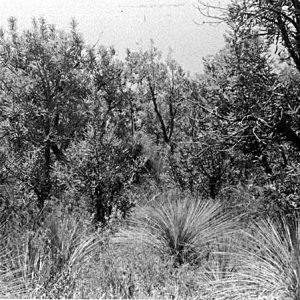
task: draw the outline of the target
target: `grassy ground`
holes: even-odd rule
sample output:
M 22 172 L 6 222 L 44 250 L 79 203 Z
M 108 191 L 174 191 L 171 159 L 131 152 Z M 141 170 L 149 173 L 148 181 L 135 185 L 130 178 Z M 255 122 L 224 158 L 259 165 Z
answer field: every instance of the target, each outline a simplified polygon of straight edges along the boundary
M 298 222 L 284 219 L 260 221 L 246 228 L 240 224 L 238 219 L 232 219 L 229 212 L 224 213 L 219 204 L 197 199 L 173 191 L 152 199 L 142 207 L 137 207 L 128 222 L 114 222 L 106 229 L 91 230 L 91 224 L 73 215 L 61 215 L 56 212 L 51 215 L 45 223 L 34 232 L 19 228 L 2 235 L 0 253 L 0 298 L 87 298 L 110 299 L 217 299 L 299 299 L 299 239 Z

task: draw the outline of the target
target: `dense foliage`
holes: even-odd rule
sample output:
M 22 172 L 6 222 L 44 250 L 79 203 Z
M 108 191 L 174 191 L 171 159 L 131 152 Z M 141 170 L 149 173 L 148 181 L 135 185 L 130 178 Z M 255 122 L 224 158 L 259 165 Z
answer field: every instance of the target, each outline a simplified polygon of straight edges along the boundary
M 149 50 L 135 52 L 128 50 L 124 61 L 117 59 L 114 48 L 87 46 L 73 21 L 69 33 L 58 30 L 43 19 L 34 22 L 31 30 L 18 32 L 16 20 L 11 18 L 7 29 L 0 33 L 0 260 L 0 286 L 6 296 L 26 294 L 35 297 L 117 297 L 160 296 L 193 297 L 195 292 L 203 291 L 203 296 L 227 299 L 229 290 L 233 299 L 243 299 L 277 293 L 274 297 L 289 297 L 299 300 L 300 290 L 295 283 L 300 277 L 299 199 L 300 169 L 300 85 L 300 30 L 299 1 L 250 1 L 234 0 L 213 19 L 226 22 L 229 28 L 224 49 L 204 59 L 204 71 L 196 76 L 189 75 L 169 56 L 165 61 L 153 42 Z M 219 8 L 199 2 L 199 11 L 205 13 Z M 161 291 L 174 286 L 175 281 L 178 287 L 177 294 Z M 98 274 L 87 282 L 88 267 Z

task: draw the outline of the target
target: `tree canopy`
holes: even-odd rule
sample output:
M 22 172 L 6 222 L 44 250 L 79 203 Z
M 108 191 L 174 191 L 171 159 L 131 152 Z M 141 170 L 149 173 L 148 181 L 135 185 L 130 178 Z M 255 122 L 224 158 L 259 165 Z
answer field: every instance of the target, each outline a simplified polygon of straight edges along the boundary
M 224 49 L 204 59 L 204 72 L 192 77 L 169 55 L 165 60 L 153 42 L 148 50 L 128 51 L 125 61 L 117 59 L 113 48 L 86 45 L 73 21 L 68 33 L 58 30 L 43 19 L 35 20 L 31 29 L 20 33 L 14 18 L 10 20 L 8 29 L 1 32 L 0 45 L 0 71 L 1 141 L 1 180 L 14 190 L 16 203 L 6 205 L 23 209 L 30 209 L 31 213 L 43 212 L 60 203 L 72 210 L 84 210 L 93 215 L 96 223 L 106 225 L 114 214 L 126 216 L 137 203 L 138 194 L 149 185 L 163 190 L 172 186 L 213 200 L 223 198 L 224 207 L 232 207 L 238 211 L 250 206 L 254 215 L 282 212 L 294 213 L 298 209 L 299 153 L 300 147 L 299 96 L 298 1 L 276 1 L 246 1 L 235 0 L 223 9 L 216 20 L 226 22 L 229 26 Z M 199 2 L 199 9 L 203 14 L 207 8 L 219 9 Z M 25 192 L 26 201 L 20 200 Z

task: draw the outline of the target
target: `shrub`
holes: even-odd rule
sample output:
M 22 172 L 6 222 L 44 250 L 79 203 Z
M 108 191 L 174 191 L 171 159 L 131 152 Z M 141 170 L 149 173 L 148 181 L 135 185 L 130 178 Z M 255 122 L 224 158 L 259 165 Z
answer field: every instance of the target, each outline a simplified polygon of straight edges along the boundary
M 175 190 L 171 190 L 160 195 L 154 198 L 143 207 L 139 207 L 133 216 L 129 226 L 126 230 L 122 230 L 119 235 L 119 240 L 123 241 L 141 243 L 162 257 L 166 256 L 171 257 L 174 261 L 174 265 L 178 266 L 185 263 L 200 264 L 204 259 L 208 259 L 213 242 L 222 235 L 230 232 L 235 223 L 228 213 L 222 212 L 221 207 L 219 203 L 214 203 L 210 200 L 205 200 L 192 197 L 181 193 Z

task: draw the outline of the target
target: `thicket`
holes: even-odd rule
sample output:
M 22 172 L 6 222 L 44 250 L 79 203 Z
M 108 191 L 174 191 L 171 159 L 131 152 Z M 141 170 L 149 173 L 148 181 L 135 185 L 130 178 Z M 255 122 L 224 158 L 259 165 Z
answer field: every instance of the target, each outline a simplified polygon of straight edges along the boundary
M 60 31 L 43 19 L 35 20 L 31 29 L 20 33 L 15 19 L 10 18 L 8 28 L 0 32 L 0 297 L 77 298 L 145 298 L 238 299 L 300 299 L 299 221 L 300 127 L 299 107 L 300 5 L 298 1 L 260 1 L 234 1 L 213 18 L 227 23 L 226 46 L 216 54 L 204 59 L 204 73 L 193 76 L 187 73 L 170 57 L 164 59 L 153 43 L 148 51 L 128 51 L 124 61 L 117 59 L 113 48 L 87 46 L 73 21 L 69 32 Z M 213 8 L 199 2 L 200 13 Z

